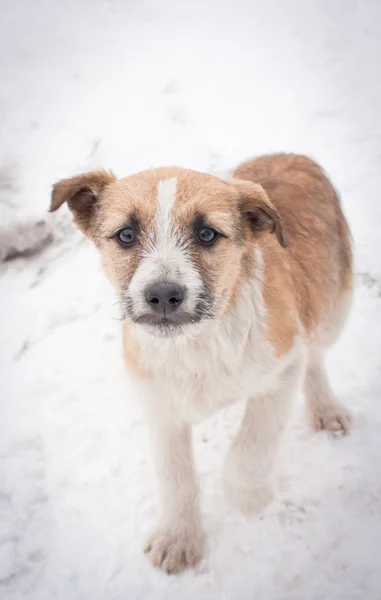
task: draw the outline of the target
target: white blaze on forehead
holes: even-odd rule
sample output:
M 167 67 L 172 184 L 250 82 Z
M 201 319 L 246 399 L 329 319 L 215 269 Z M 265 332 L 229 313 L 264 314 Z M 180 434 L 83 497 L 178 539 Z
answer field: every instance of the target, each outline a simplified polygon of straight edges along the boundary
M 158 192 L 157 199 L 157 218 L 156 216 L 157 237 L 158 243 L 161 245 L 167 241 L 171 234 L 171 225 L 170 221 L 172 209 L 176 199 L 177 193 L 177 179 L 176 177 L 159 181 L 157 188 Z
M 145 314 L 148 310 L 145 298 L 145 291 L 150 284 L 162 281 L 175 282 L 186 289 L 186 295 L 182 306 L 183 310 L 191 312 L 195 310 L 200 292 L 204 289 L 201 276 L 192 261 L 186 246 L 171 222 L 172 211 L 177 195 L 177 178 L 160 180 L 157 185 L 157 203 L 155 232 L 145 249 L 143 257 L 129 285 L 128 296 L 133 300 L 135 315 Z

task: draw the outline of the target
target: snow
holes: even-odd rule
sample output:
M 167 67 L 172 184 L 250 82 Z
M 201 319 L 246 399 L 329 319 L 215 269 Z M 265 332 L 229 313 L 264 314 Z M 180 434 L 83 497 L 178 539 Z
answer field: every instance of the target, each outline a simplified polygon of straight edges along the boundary
M 279 496 L 261 519 L 247 519 L 235 512 L 223 497 L 220 482 L 224 455 L 243 408 L 237 405 L 196 428 L 196 457 L 201 480 L 204 523 L 208 538 L 206 559 L 197 570 L 171 578 L 152 568 L 141 550 L 145 534 L 154 522 L 154 484 L 145 426 L 134 389 L 122 369 L 118 307 L 101 271 L 95 250 L 68 226 L 65 212 L 58 218 L 59 232 L 44 252 L 4 262 L 0 267 L 0 597 L 5 600 L 137 600 L 141 599 L 260 600 L 380 599 L 381 589 L 381 296 L 380 235 L 381 80 L 379 76 L 381 3 L 374 1 L 328 0 L 170 2 L 107 0 L 40 0 L 36 2 L 3 0 L 0 30 L 1 73 L 0 224 L 38 223 L 46 218 L 51 183 L 61 177 L 102 166 L 124 175 L 149 167 L 173 163 L 223 174 L 250 155 L 273 151 L 302 151 L 321 161 L 340 190 L 355 240 L 357 282 L 354 306 L 348 328 L 330 356 L 329 367 L 336 393 L 355 413 L 353 433 L 342 440 L 309 431 L 300 399 L 281 455 Z

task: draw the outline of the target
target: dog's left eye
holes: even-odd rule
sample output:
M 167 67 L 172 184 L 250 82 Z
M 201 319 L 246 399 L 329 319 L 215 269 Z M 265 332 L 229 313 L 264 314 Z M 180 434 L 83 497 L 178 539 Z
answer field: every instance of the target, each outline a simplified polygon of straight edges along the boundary
M 135 241 L 136 237 L 135 234 L 132 229 L 128 228 L 126 228 L 121 230 L 116 234 L 116 238 L 119 244 L 123 247 L 129 247 L 133 245 Z
M 217 233 L 213 228 L 209 227 L 204 227 L 199 231 L 198 235 L 199 241 L 204 244 L 208 244 L 212 243 L 215 239 L 217 235 Z

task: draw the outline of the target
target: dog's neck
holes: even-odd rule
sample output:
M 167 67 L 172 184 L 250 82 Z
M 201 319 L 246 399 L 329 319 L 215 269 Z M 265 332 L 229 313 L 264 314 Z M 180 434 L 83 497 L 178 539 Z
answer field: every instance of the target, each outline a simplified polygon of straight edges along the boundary
M 128 324 L 124 324 L 124 341 L 126 352 L 127 367 L 141 376 L 155 377 L 170 373 L 175 376 L 199 376 L 212 368 L 216 363 L 229 370 L 237 367 L 241 361 L 249 339 L 257 339 L 258 350 L 266 343 L 264 333 L 266 310 L 263 301 L 260 278 L 254 278 L 242 286 L 236 300 L 222 318 L 209 320 L 193 328 L 186 334 L 170 338 L 155 337 L 144 331 L 138 326 L 132 327 Z

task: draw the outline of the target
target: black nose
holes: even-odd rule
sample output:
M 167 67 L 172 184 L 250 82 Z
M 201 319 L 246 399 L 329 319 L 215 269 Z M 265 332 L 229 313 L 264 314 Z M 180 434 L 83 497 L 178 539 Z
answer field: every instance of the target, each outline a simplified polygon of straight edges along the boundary
M 161 282 L 160 283 L 156 283 L 149 286 L 146 292 L 146 299 L 153 311 L 164 316 L 168 315 L 175 311 L 182 303 L 184 296 L 182 288 L 178 284 Z

